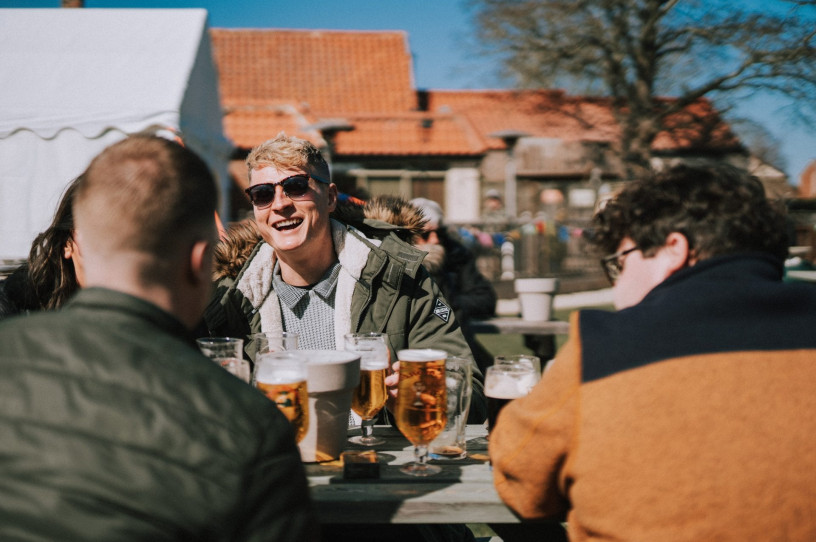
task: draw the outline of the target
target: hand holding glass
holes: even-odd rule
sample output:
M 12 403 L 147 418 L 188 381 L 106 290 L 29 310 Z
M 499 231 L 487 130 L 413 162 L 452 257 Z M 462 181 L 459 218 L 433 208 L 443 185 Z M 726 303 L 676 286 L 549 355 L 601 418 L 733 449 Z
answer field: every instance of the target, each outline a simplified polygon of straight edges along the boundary
M 360 380 L 352 397 L 352 410 L 362 418 L 361 428 L 362 436 L 350 438 L 350 442 L 370 446 L 385 443 L 384 439 L 373 436 L 374 418 L 386 403 L 387 397 L 385 382 L 386 373 L 389 366 L 389 353 L 386 341 L 387 335 L 382 333 L 353 333 L 345 335 L 345 350 L 360 354 Z
M 427 464 L 428 454 L 428 444 L 438 436 L 445 426 L 447 415 L 447 405 L 445 376 L 445 362 L 447 355 L 445 351 L 429 349 L 410 349 L 398 351 L 400 370 L 396 407 L 396 420 L 398 427 L 403 434 L 414 446 L 415 462 L 403 466 L 400 470 L 410 475 L 425 476 L 435 474 L 441 471 L 440 467 Z

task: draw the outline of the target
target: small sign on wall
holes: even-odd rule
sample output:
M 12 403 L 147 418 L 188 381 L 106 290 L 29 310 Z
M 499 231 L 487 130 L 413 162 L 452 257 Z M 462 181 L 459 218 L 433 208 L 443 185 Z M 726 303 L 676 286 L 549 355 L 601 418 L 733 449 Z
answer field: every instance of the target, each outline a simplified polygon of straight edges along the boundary
M 574 188 L 569 191 L 569 204 L 571 207 L 586 208 L 591 208 L 595 206 L 596 195 L 594 190 L 589 188 Z

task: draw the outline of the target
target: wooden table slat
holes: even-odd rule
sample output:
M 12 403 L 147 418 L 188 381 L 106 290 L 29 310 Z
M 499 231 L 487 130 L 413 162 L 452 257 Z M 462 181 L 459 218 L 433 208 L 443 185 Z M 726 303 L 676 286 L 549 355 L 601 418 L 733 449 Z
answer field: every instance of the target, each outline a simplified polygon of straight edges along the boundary
M 550 335 L 567 334 L 569 331 L 569 323 L 561 320 L 537 321 L 524 320 L 519 318 L 510 318 L 505 317 L 483 320 L 472 320 L 469 324 L 470 329 L 475 333 L 479 334 L 498 333 L 514 334 L 537 335 Z
M 469 457 L 463 460 L 431 460 L 442 467 L 443 473 L 427 477 L 411 477 L 399 471 L 399 466 L 413 460 L 413 446 L 393 427 L 377 426 L 374 433 L 385 438 L 387 443 L 375 447 L 380 465 L 380 478 L 368 480 L 343 480 L 343 465 L 338 461 L 320 464 L 307 464 L 306 469 L 312 496 L 320 521 L 327 524 L 446 523 L 519 523 L 517 519 L 501 501 L 493 486 L 491 469 L 488 464 L 484 425 L 472 425 L 467 428 L 467 436 Z M 349 445 L 349 449 L 367 449 L 359 446 Z M 350 436 L 360 431 L 352 429 Z

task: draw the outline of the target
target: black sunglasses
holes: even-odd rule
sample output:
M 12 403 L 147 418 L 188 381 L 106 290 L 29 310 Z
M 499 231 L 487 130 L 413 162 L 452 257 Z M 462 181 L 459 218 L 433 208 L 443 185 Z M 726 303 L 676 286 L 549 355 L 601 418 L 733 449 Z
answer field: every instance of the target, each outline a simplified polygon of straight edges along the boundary
M 614 284 L 619 277 L 623 269 L 624 264 L 623 257 L 632 252 L 640 249 L 636 246 L 631 248 L 606 256 L 601 259 L 601 265 L 610 283 L 614 285 Z
M 295 200 L 303 198 L 309 191 L 309 177 L 328 185 L 328 182 L 314 175 L 298 174 L 286 178 L 276 183 L 266 183 L 254 185 L 244 190 L 254 206 L 258 208 L 265 208 L 272 204 L 275 198 L 276 188 L 279 184 L 283 189 L 284 193 L 289 199 Z

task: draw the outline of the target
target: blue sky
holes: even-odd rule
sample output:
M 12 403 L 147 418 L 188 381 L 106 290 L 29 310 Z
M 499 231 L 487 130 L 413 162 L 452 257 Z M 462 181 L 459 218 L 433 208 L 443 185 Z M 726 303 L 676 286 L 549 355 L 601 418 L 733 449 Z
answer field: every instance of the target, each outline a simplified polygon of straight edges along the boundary
M 210 26 L 228 28 L 292 28 L 370 30 L 403 30 L 407 32 L 414 63 L 415 86 L 424 89 L 462 89 L 495 88 L 497 84 L 490 61 L 474 55 L 471 45 L 471 19 L 462 0 L 150 0 L 85 0 L 86 8 L 169 8 L 204 8 L 208 10 Z M 793 184 L 798 184 L 799 176 L 807 164 L 816 157 L 816 129 L 797 126 L 779 110 L 779 103 L 765 99 L 743 106 L 742 113 L 758 121 L 782 142 L 782 149 L 787 162 L 786 170 Z M 60 6 L 60 0 L 0 0 L 0 7 L 35 7 L 55 8 Z

